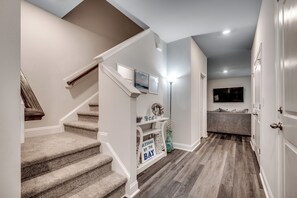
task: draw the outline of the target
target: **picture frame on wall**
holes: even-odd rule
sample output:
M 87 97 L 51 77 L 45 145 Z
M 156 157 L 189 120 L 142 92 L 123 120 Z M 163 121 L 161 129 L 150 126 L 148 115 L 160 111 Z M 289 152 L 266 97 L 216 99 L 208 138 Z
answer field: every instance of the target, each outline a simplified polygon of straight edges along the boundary
M 135 86 L 140 92 L 144 93 L 148 93 L 149 89 L 149 74 L 139 71 L 136 70 L 135 73 Z
M 159 78 L 155 76 L 151 75 L 149 75 L 149 93 L 152 94 L 158 95 L 159 83 Z
M 120 75 L 131 84 L 134 85 L 135 78 L 134 71 L 135 73 L 135 69 L 123 65 L 118 63 L 117 66 L 117 70 Z

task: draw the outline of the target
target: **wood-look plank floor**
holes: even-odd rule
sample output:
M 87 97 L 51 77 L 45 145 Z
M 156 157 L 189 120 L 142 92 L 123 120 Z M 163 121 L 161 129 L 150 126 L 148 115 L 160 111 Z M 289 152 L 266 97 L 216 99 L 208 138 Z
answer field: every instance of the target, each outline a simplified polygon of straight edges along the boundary
M 140 188 L 140 193 L 135 197 L 140 198 L 204 198 L 260 198 L 265 197 L 263 188 L 259 176 L 259 167 L 249 142 L 251 138 L 243 136 L 210 133 L 208 138 L 202 140 L 202 143 L 192 152 L 187 152 L 179 150 L 175 150 L 167 156 L 148 169 L 138 175 L 138 180 Z

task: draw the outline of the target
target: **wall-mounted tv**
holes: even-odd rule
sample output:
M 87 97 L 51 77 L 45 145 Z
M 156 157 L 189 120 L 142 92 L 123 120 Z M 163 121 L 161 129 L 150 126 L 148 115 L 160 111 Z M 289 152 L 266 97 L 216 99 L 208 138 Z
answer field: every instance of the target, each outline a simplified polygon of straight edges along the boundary
M 219 88 L 213 89 L 213 101 L 214 103 L 223 102 L 244 102 L 244 88 L 242 87 L 233 87 L 231 88 Z

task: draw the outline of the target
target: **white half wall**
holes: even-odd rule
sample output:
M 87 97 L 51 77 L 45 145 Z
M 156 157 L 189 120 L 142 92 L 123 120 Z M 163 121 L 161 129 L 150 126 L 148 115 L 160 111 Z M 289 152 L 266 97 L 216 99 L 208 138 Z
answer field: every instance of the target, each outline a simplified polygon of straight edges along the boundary
M 251 84 L 251 77 L 239 77 L 237 78 L 226 78 L 222 79 L 208 80 L 208 86 L 207 97 L 208 95 L 207 104 L 208 102 L 207 107 L 208 111 L 217 110 L 215 109 L 221 108 L 231 110 L 235 109 L 238 110 L 249 109 L 249 112 L 253 111 L 252 110 L 252 105 Z M 218 88 L 228 88 L 231 87 L 244 87 L 244 102 L 222 103 L 214 103 L 213 100 L 213 89 Z
M 278 197 L 277 188 L 277 140 L 277 130 L 270 129 L 270 124 L 275 122 L 277 120 L 276 115 L 276 89 L 275 66 L 275 51 L 276 46 L 275 41 L 275 13 L 277 1 L 262 0 L 262 4 L 255 36 L 251 54 L 252 58 L 251 63 L 252 61 L 251 67 L 253 67 L 259 48 L 262 42 L 262 86 L 261 90 L 262 94 L 261 102 L 262 106 L 261 115 L 260 146 L 261 151 L 260 160 L 261 174 L 264 179 L 264 186 L 268 187 L 267 192 L 271 192 L 268 197 Z
M 0 3 L 0 79 L 0 89 L 1 96 L 0 109 L 1 109 L 0 116 L 0 160 L 1 158 L 0 167 L 0 197 L 21 197 L 21 164 L 20 160 L 21 124 L 21 114 L 20 110 L 21 105 L 20 86 L 20 0 L 1 0 Z

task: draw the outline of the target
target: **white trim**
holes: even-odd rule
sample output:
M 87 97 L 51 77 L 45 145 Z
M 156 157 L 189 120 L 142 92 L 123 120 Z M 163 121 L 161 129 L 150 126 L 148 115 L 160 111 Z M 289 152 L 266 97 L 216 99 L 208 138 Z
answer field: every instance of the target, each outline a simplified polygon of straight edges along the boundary
M 115 171 L 120 173 L 124 175 L 129 179 L 130 177 L 129 171 L 128 171 L 123 163 L 112 147 L 108 142 L 108 133 L 104 132 L 99 132 L 98 134 L 98 138 L 96 139 L 100 140 L 101 144 L 101 152 L 109 155 L 113 157 L 113 159 L 114 159 L 112 164 L 113 168 Z
M 260 165 L 260 177 L 264 190 L 266 198 L 274 198 L 272 191 L 269 185 L 266 177 L 262 167 Z
M 152 30 L 148 29 L 144 31 L 139 33 L 132 37 L 119 44 L 112 48 L 95 57 L 94 59 L 101 63 L 115 54 L 119 52 L 125 48 L 136 42 L 141 39 L 145 36 L 151 33 L 151 31 Z
M 77 120 L 77 113 L 80 111 L 84 110 L 88 110 L 89 108 L 89 103 L 96 100 L 96 97 L 98 101 L 98 98 L 99 92 L 97 92 L 91 96 L 79 105 L 72 110 L 59 120 L 60 131 L 62 131 L 64 130 L 64 126 L 63 123 L 69 121 Z
M 186 144 L 178 143 L 173 142 L 173 147 L 176 149 L 185 150 L 183 151 L 193 152 L 200 144 L 200 139 L 199 139 L 191 145 Z
M 251 139 L 250 142 L 251 147 L 254 152 L 255 152 L 255 147 L 253 139 Z
M 93 61 L 93 62 L 77 71 L 64 78 L 63 80 L 65 83 L 65 87 L 68 89 L 73 87 L 73 85 L 68 85 L 67 82 L 75 78 L 88 70 L 98 64 L 97 61 Z
M 63 117 L 59 120 L 59 125 L 55 125 L 43 127 L 40 127 L 25 129 L 25 137 L 32 137 L 44 135 L 54 134 L 64 132 L 64 127 L 63 123 L 69 121 L 77 120 L 77 112 L 78 112 L 84 109 L 88 110 L 88 106 L 89 102 L 93 101 L 97 98 L 96 97 L 98 98 L 98 92 L 97 92 L 94 94 L 78 106 L 76 107 Z
M 136 196 L 140 191 L 139 189 L 133 193 L 130 197 L 132 198 Z M 126 195 L 124 196 L 128 197 L 130 196 Z
M 104 64 L 100 64 L 100 69 L 115 83 L 126 93 L 129 97 L 136 98 L 140 95 L 141 95 L 140 91 L 137 89 L 121 76 L 113 67 L 105 66 Z
M 23 143 L 24 143 L 25 139 L 25 127 L 24 129 L 25 121 L 25 108 L 23 100 L 21 100 L 20 111 L 21 113 L 20 114 L 21 126 L 20 124 L 21 131 L 20 129 L 21 134 L 20 135 L 21 139 L 20 142 Z
M 134 182 L 130 184 L 130 192 L 132 193 L 130 196 L 128 195 L 125 196 L 130 197 L 132 198 L 137 195 L 140 191 L 140 189 L 138 187 L 138 181 L 137 180 L 135 181 Z
M 117 172 L 127 177 L 127 178 L 129 182 L 130 176 L 129 172 L 112 147 L 108 142 L 109 142 L 108 137 L 108 133 L 104 132 L 99 132 L 98 135 L 97 139 L 100 140 L 101 144 L 100 148 L 102 153 L 106 154 L 112 157 L 113 158 L 112 169 Z M 130 197 L 127 193 L 125 196 L 129 198 L 134 196 L 139 193 L 138 185 L 138 181 L 136 180 L 129 185 L 129 183 L 126 184 L 126 194 L 127 192 L 131 193 Z
M 60 130 L 60 125 L 54 125 L 52 126 L 40 127 L 25 129 L 25 137 L 32 137 L 44 135 L 54 134 L 64 132 Z

